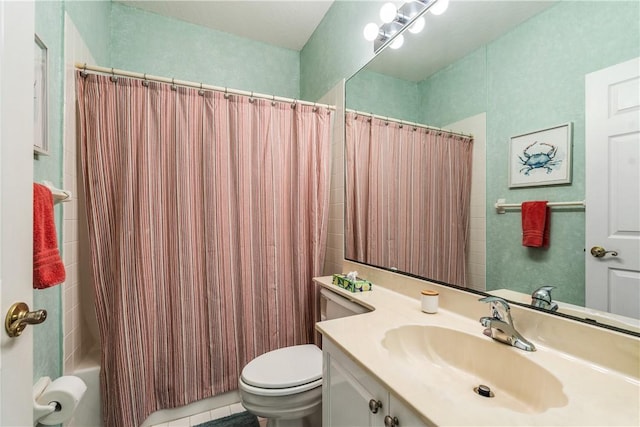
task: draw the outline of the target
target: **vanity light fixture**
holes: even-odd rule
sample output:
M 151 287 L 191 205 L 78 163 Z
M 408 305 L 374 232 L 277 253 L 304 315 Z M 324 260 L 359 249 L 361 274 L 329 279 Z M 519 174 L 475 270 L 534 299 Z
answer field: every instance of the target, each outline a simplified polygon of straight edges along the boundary
M 449 0 L 438 0 L 433 6 L 430 10 L 431 13 L 435 15 L 440 15 L 444 13 L 447 9 L 449 5 Z
M 387 24 L 393 22 L 396 17 L 398 13 L 398 10 L 394 4 L 390 2 L 387 2 L 381 7 L 379 15 L 383 23 Z
M 403 45 L 404 41 L 404 36 L 401 34 L 394 38 L 390 45 L 390 48 L 393 49 L 398 49 Z
M 417 34 L 419 33 L 423 30 L 425 26 L 425 20 L 423 16 L 419 16 L 408 29 L 410 33 Z
M 428 10 L 432 10 L 434 14 L 440 15 L 448 8 L 449 0 L 414 0 L 407 3 L 398 8 L 391 2 L 385 3 L 380 10 L 380 18 L 384 23 L 379 26 L 374 23 L 370 23 L 365 26 L 363 33 L 366 40 L 370 41 L 374 41 L 374 52 L 377 53 L 385 46 L 390 43 L 392 48 L 397 49 L 403 44 L 404 38 L 401 32 L 408 26 L 411 33 L 419 33 L 425 26 L 425 20 L 422 15 Z
M 377 38 L 379 33 L 379 29 L 378 25 L 372 22 L 366 25 L 363 32 L 364 36 L 364 38 L 368 41 L 373 41 Z

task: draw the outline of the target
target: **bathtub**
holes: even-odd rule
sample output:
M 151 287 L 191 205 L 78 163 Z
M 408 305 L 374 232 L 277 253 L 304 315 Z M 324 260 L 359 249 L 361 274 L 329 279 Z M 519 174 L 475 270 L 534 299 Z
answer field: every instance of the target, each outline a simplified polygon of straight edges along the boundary
M 66 425 L 69 427 L 102 427 L 102 417 L 100 393 L 100 382 L 99 378 L 100 372 L 99 355 L 95 354 L 86 358 L 71 375 L 76 376 L 86 383 L 87 389 L 79 405 L 73 418 Z
M 73 374 L 85 382 L 87 390 L 80 403 L 73 418 L 64 427 L 103 427 L 100 392 L 100 361 L 98 352 L 86 357 Z M 151 414 L 140 427 L 148 427 L 174 420 L 179 419 L 239 403 L 240 399 L 237 391 L 232 391 L 217 396 L 201 400 L 182 407 L 157 411 Z

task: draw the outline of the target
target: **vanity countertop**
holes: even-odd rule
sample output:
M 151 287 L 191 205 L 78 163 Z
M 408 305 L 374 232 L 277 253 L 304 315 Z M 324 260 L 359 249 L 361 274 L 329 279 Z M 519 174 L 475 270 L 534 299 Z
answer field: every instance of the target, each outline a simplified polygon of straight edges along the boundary
M 482 334 L 483 328 L 477 321 L 439 307 L 437 314 L 427 314 L 421 311 L 420 300 L 391 291 L 375 283 L 371 292 L 351 293 L 331 284 L 331 276 L 313 279 L 318 285 L 325 287 L 373 310 L 367 313 L 344 318 L 324 321 L 316 324 L 316 329 L 336 345 L 429 424 L 444 426 L 448 425 L 467 426 L 523 425 L 534 426 L 589 426 L 640 425 L 640 377 L 621 373 L 621 372 L 546 346 L 544 340 L 524 335 L 536 345 L 538 351 L 528 352 L 496 342 Z M 419 372 L 408 363 L 403 363 L 383 345 L 387 332 L 408 325 L 421 325 L 451 329 L 478 337 L 489 342 L 507 357 L 520 357 L 543 368 L 559 381 L 565 398 L 558 400 L 558 404 L 541 410 L 535 406 L 514 408 L 498 398 L 488 399 L 474 394 L 471 385 L 465 384 L 458 375 L 453 382 L 445 371 L 453 368 L 446 366 L 435 366 L 425 357 L 425 368 Z M 614 357 L 619 349 L 613 347 L 610 354 Z M 636 339 L 639 349 L 640 339 Z M 517 352 L 513 356 L 507 352 Z

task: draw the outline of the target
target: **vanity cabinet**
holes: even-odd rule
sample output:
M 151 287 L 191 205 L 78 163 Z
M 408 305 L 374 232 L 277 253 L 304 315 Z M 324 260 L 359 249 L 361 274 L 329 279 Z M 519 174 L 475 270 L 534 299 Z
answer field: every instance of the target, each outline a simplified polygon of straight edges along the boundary
M 394 427 L 419 427 L 427 424 L 345 354 L 331 341 L 325 338 L 323 344 L 323 427 Z

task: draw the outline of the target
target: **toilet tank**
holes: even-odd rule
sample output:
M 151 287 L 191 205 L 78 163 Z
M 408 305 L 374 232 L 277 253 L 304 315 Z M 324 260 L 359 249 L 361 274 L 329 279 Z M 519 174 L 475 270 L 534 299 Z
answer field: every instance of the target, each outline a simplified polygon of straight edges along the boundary
M 368 312 L 371 310 L 344 297 L 326 288 L 320 288 L 321 321 L 335 319 Z

